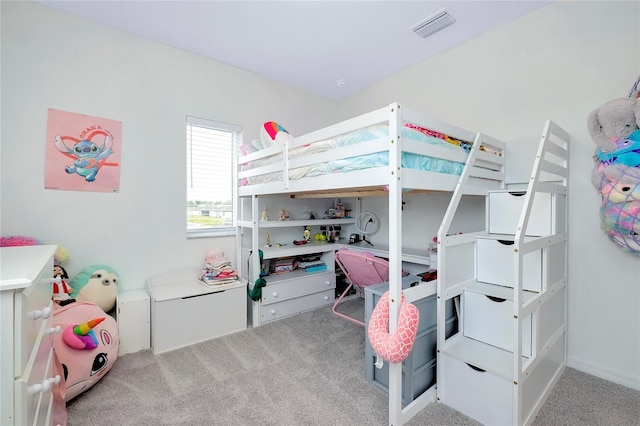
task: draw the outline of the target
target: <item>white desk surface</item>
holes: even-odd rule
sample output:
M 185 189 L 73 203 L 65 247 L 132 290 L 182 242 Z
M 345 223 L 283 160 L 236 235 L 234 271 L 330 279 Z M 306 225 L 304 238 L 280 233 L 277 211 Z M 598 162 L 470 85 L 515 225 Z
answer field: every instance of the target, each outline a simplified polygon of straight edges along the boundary
M 338 244 L 336 249 L 342 247 L 355 250 L 369 252 L 376 256 L 388 258 L 389 245 L 376 243 L 372 246 L 366 242 L 362 241 L 354 244 Z M 428 249 L 417 249 L 404 247 L 402 250 L 402 261 L 407 262 L 429 266 L 430 264 Z

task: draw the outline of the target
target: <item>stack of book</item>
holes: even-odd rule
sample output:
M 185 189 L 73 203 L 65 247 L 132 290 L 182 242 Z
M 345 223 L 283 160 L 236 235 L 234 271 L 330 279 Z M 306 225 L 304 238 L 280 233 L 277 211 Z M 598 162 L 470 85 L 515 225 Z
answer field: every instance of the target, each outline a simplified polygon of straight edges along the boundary
M 295 258 L 291 257 L 284 258 L 272 259 L 270 263 L 269 272 L 272 274 L 278 274 L 290 272 L 295 269 L 295 263 L 294 265 Z
M 212 276 L 205 276 L 201 278 L 200 279 L 201 282 L 208 286 L 217 286 L 224 285 L 236 282 L 238 278 L 236 277 L 238 276 L 233 277 L 223 278 L 215 276 L 211 277 Z
M 326 264 L 321 259 L 322 254 L 309 254 L 307 255 L 299 256 L 297 260 L 298 260 L 297 267 L 306 271 L 307 272 L 315 272 L 324 270 L 328 269 Z

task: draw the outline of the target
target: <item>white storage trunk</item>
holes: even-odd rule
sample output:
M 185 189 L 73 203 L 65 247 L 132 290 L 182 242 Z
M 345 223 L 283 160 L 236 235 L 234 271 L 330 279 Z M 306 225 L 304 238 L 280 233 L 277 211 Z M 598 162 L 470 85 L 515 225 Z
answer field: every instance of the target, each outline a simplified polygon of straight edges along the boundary
M 147 280 L 147 289 L 151 298 L 151 346 L 154 353 L 159 353 L 175 349 L 246 329 L 247 320 L 246 303 L 246 283 L 243 279 L 234 284 L 207 287 L 196 278 L 197 273 L 190 270 L 183 270 L 170 273 Z
M 117 317 L 119 340 L 119 345 L 118 356 L 123 355 L 127 353 L 131 353 L 150 348 L 150 300 L 148 292 L 142 289 L 122 292 L 117 294 Z
M 496 234 L 515 234 L 524 204 L 525 194 L 521 192 L 497 191 L 491 191 L 489 194 L 489 233 Z M 547 193 L 537 193 L 534 198 L 528 226 L 525 235 L 532 236 L 545 236 L 552 234 L 552 211 L 551 194 Z
M 513 353 L 514 320 L 513 315 L 513 300 L 491 298 L 482 294 L 464 290 L 462 302 L 463 317 L 463 332 L 465 336 L 503 349 Z M 522 332 L 522 355 L 528 357 L 532 355 L 532 326 L 531 315 L 523 319 Z
M 476 244 L 477 253 L 476 257 L 477 272 L 476 276 L 477 281 L 514 288 L 514 263 L 513 238 L 503 240 L 499 240 L 488 238 L 478 237 Z M 542 249 L 525 254 L 523 257 L 523 281 L 522 285 L 523 289 L 536 292 L 542 291 L 543 285 L 542 260 Z

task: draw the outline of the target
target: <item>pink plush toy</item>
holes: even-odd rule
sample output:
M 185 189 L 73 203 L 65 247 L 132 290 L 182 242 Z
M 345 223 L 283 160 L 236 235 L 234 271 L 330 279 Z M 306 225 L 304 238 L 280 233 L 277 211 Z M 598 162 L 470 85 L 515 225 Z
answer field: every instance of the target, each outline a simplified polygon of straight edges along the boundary
M 54 353 L 62 368 L 61 376 L 63 380 L 65 392 L 64 400 L 68 401 L 96 384 L 112 367 L 117 357 L 119 344 L 118 326 L 114 318 L 106 314 L 100 307 L 93 303 L 77 301 L 64 306 L 53 304 L 53 326 L 60 326 L 62 332 L 54 335 Z
M 370 318 L 368 328 L 368 336 L 372 347 L 378 356 L 391 363 L 401 363 L 407 358 L 411 351 L 416 337 L 419 324 L 419 310 L 415 305 L 406 302 L 404 294 L 402 296 L 397 329 L 393 334 L 389 334 L 389 293 L 387 290 L 383 295 L 378 302 L 375 307 Z

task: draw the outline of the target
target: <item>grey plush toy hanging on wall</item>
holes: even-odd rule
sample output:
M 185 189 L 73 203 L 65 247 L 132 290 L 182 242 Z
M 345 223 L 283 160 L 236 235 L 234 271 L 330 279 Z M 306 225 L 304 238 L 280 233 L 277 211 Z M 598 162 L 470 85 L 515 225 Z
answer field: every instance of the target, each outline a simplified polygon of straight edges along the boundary
M 594 156 L 594 168 L 592 174 L 592 183 L 601 194 L 602 202 L 600 209 L 601 226 L 603 230 L 613 242 L 632 253 L 640 256 L 640 92 L 638 88 L 640 76 L 633 86 L 627 98 L 614 99 L 595 109 L 588 117 L 587 124 L 592 138 L 597 145 Z

